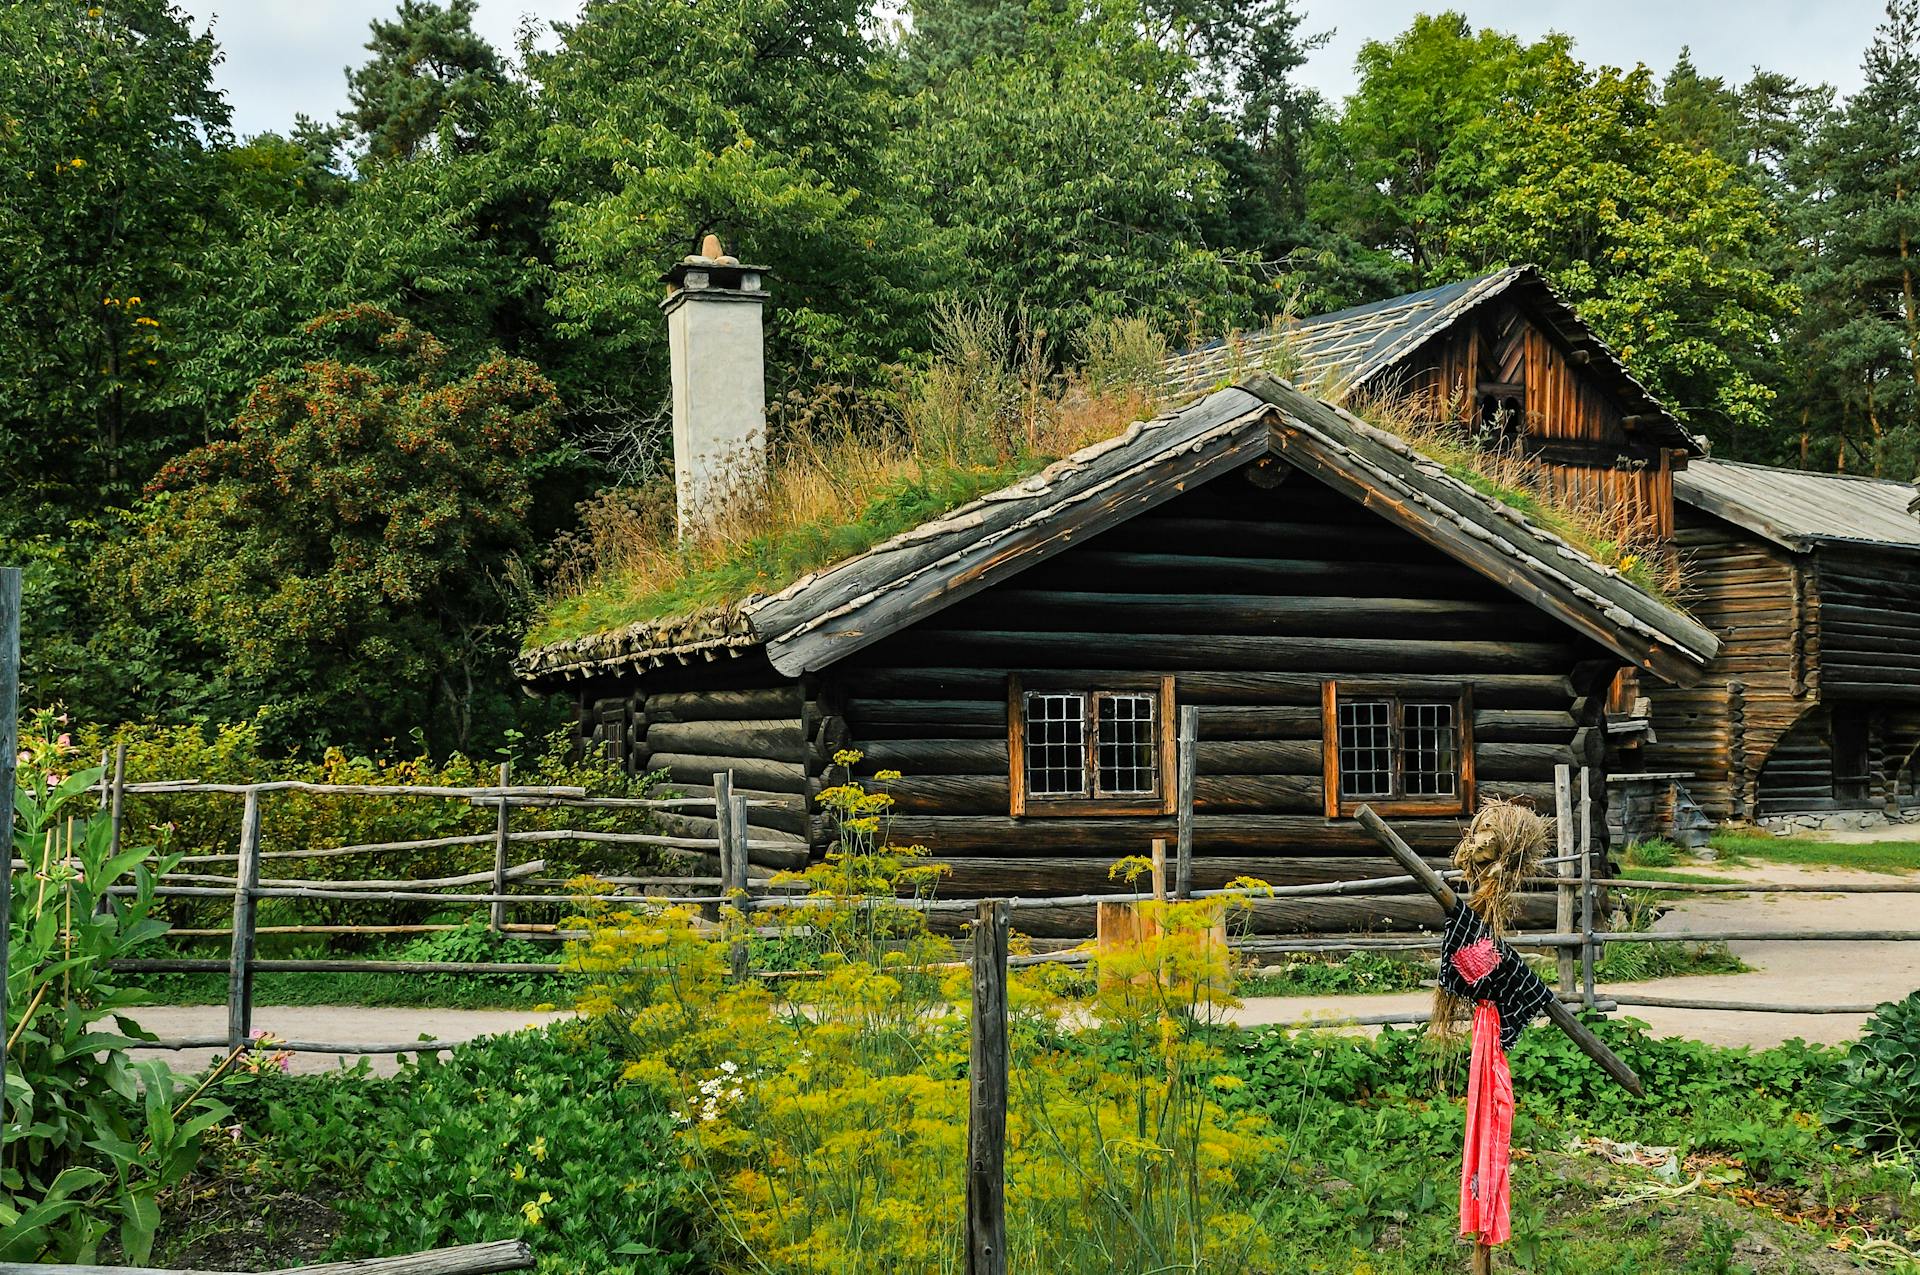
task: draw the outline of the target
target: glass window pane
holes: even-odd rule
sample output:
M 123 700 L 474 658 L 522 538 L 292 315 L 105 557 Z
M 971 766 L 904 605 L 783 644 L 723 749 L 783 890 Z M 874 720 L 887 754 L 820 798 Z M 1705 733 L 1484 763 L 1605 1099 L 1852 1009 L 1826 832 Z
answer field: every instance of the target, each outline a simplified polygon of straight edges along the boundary
M 1085 795 L 1087 791 L 1086 758 L 1086 702 L 1083 693 L 1028 693 L 1025 698 L 1025 755 L 1027 792 L 1031 796 Z
M 1445 797 L 1457 794 L 1456 706 L 1451 703 L 1409 703 L 1403 705 L 1402 726 L 1402 769 L 1406 795 Z
M 1107 694 L 1099 698 L 1099 717 L 1097 729 L 1099 791 L 1103 794 L 1145 794 L 1157 791 L 1156 758 L 1157 751 L 1155 697 L 1148 694 Z
M 1386 701 L 1342 700 L 1338 702 L 1338 740 L 1341 795 L 1346 798 L 1386 797 L 1392 795 L 1392 704 Z

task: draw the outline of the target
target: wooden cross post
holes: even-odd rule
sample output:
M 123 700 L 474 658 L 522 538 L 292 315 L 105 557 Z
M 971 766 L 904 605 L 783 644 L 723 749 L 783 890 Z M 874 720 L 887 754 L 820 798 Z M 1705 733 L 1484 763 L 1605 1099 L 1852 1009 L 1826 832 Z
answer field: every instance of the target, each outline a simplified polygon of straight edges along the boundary
M 1362 805 L 1355 814 L 1359 822 L 1440 905 L 1450 918 L 1463 904 L 1457 893 L 1368 806 Z M 1555 994 L 1546 1001 L 1546 1012 L 1550 1020 L 1584 1053 L 1594 1060 L 1613 1080 L 1635 1097 L 1644 1097 L 1644 1090 L 1638 1076 L 1585 1026 Z

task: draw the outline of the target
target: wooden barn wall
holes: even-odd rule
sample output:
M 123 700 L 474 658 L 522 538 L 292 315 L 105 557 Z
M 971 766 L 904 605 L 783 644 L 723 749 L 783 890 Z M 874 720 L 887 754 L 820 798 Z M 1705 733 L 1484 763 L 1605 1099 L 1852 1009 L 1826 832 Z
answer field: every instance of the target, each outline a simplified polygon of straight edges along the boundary
M 1817 608 L 1804 563 L 1788 552 L 1713 517 L 1683 507 L 1675 545 L 1688 565 L 1684 606 L 1722 640 L 1721 649 L 1698 683 L 1685 689 L 1642 677 L 1641 688 L 1652 702 L 1655 742 L 1644 745 L 1643 762 L 1648 770 L 1692 772 L 1693 778 L 1684 782 L 1694 801 L 1714 819 L 1750 818 L 1756 813 L 1756 780 L 1775 748 L 1817 701 L 1819 656 Z
M 1173 817 L 1010 817 L 1007 674 L 1065 671 L 1092 690 L 1114 673 L 1173 674 L 1177 703 L 1200 707 L 1194 884 L 1209 888 L 1246 873 L 1277 883 L 1389 872 L 1357 824 L 1323 817 L 1321 685 L 1323 675 L 1472 687 L 1479 792 L 1530 796 L 1549 808 L 1555 763 L 1601 764 L 1600 700 L 1617 661 L 1530 606 L 1296 472 L 1276 490 L 1259 490 L 1237 472 L 1159 507 L 854 655 L 822 676 L 821 701 L 864 757 L 860 770 L 899 769 L 896 841 L 922 843 L 956 871 L 948 893 L 1049 893 L 1108 888 L 1108 865 L 1174 833 Z M 1392 919 L 1395 904 L 1358 900 L 1315 901 L 1307 910 L 1321 926 Z M 1424 853 L 1449 853 L 1462 828 L 1459 818 L 1405 818 L 1394 823 Z
M 1813 554 L 1814 587 L 1819 607 L 1818 635 L 1822 696 L 1831 702 L 1843 699 L 1920 704 L 1920 554 L 1881 553 L 1825 546 Z
M 1482 385 L 1493 383 L 1525 385 L 1525 431 L 1530 449 L 1536 452 L 1557 495 L 1608 509 L 1619 509 L 1663 538 L 1674 534 L 1673 459 L 1667 450 L 1637 441 L 1623 423 L 1625 416 L 1609 393 L 1550 336 L 1516 307 L 1494 305 L 1430 341 L 1394 373 L 1393 392 L 1427 404 L 1436 415 L 1474 421 Z
M 1920 750 L 1920 705 L 1909 704 L 1878 707 L 1842 702 L 1807 713 L 1778 743 L 1758 777 L 1758 813 L 1763 815 L 1848 810 L 1890 810 L 1920 805 L 1913 762 L 1916 750 Z M 1869 785 L 1865 793 L 1843 797 L 1837 793 L 1832 719 L 1835 712 L 1858 712 L 1865 717 Z

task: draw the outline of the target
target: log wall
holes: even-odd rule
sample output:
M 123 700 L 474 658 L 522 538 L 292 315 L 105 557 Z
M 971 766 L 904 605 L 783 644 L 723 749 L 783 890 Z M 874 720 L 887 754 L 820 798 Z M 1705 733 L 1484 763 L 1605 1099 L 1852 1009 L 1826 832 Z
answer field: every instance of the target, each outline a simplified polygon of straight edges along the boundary
M 1721 651 L 1699 684 L 1685 689 L 1646 682 L 1657 740 L 1642 751 L 1647 769 L 1694 772 L 1687 791 L 1713 818 L 1739 820 L 1784 813 L 1880 808 L 1914 802 L 1911 757 L 1920 744 L 1920 569 L 1913 556 L 1828 545 L 1797 554 L 1702 511 L 1681 508 L 1676 544 L 1688 563 L 1687 608 L 1722 639 Z M 1833 714 L 1858 714 L 1869 741 L 1869 777 L 1865 794 L 1836 787 Z
M 1813 553 L 1815 583 L 1820 609 L 1819 634 L 1822 696 L 1830 701 L 1855 700 L 1877 704 L 1920 704 L 1920 555 L 1909 553 L 1880 553 L 1824 545 Z
M 1172 674 L 1177 704 L 1199 707 L 1194 884 L 1205 889 L 1244 873 L 1279 882 L 1388 873 L 1358 825 L 1324 817 L 1321 708 L 1322 678 L 1336 676 L 1436 687 L 1472 685 L 1478 791 L 1532 797 L 1550 810 L 1554 764 L 1603 764 L 1599 711 L 1617 660 L 1535 609 L 1297 472 L 1265 491 L 1236 471 L 867 648 L 823 675 L 817 696 L 863 757 L 861 773 L 898 768 L 896 840 L 921 842 L 957 872 L 947 890 L 962 895 L 1008 891 L 1052 893 L 1106 888 L 1106 865 L 1174 833 L 1172 816 L 1014 817 L 1009 813 L 1008 673 L 1052 674 L 1096 690 L 1117 674 Z M 1370 924 L 1428 911 L 1423 901 L 1316 903 L 1317 924 Z M 1415 847 L 1435 855 L 1451 851 L 1463 822 L 1457 817 L 1394 820 Z
M 1688 564 L 1684 606 L 1721 639 L 1721 649 L 1696 686 L 1681 688 L 1642 678 L 1641 689 L 1652 702 L 1655 741 L 1643 746 L 1643 763 L 1647 770 L 1692 772 L 1684 784 L 1691 798 L 1715 820 L 1750 819 L 1758 812 L 1758 776 L 1777 746 L 1818 702 L 1819 608 L 1803 559 L 1709 515 L 1684 507 L 1680 512 L 1675 545 Z
M 1920 804 L 1914 768 L 1915 751 L 1920 748 L 1920 709 L 1910 705 L 1877 708 L 1842 702 L 1812 710 L 1778 743 L 1759 776 L 1758 811 L 1762 815 L 1853 810 L 1901 810 Z M 1867 743 L 1866 785 L 1863 790 L 1843 790 L 1837 783 L 1833 719 L 1835 713 L 1858 713 L 1864 721 Z

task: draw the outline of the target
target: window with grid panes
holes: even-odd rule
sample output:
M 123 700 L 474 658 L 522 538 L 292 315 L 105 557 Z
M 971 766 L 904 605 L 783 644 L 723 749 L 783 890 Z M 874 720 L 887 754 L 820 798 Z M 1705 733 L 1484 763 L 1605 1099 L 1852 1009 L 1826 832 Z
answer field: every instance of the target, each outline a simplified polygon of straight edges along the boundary
M 1024 800 L 1035 803 L 1107 805 L 1135 812 L 1164 800 L 1165 698 L 1171 695 L 1171 682 L 1149 689 L 1032 689 L 1016 695 Z
M 1342 800 L 1449 800 L 1461 795 L 1460 705 L 1457 701 L 1420 699 L 1373 694 L 1339 695 L 1335 712 L 1339 794 Z

